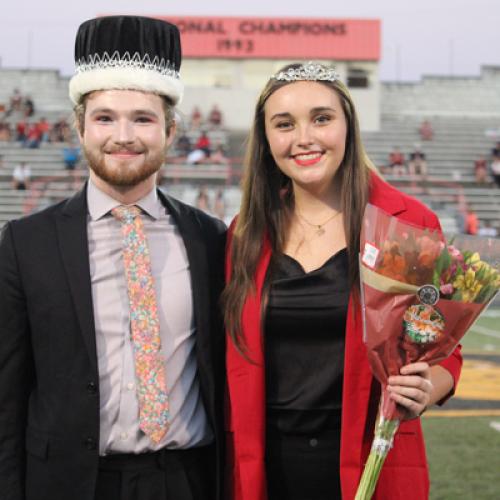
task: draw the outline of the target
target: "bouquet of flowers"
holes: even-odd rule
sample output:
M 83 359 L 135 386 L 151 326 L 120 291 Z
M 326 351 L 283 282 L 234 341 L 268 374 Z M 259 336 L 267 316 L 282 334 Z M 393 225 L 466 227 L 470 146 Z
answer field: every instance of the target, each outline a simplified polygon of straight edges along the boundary
M 382 386 L 381 402 L 371 450 L 356 495 L 356 500 L 369 500 L 373 495 L 379 475 L 403 416 L 403 411 L 386 393 L 388 376 L 399 374 L 401 366 L 419 361 L 435 364 L 448 357 L 474 322 L 500 289 L 500 272 L 498 267 L 500 255 L 500 240 L 460 236 L 446 244 L 440 231 L 433 231 L 406 223 L 369 204 L 365 213 L 361 238 L 360 273 L 365 342 L 372 371 Z

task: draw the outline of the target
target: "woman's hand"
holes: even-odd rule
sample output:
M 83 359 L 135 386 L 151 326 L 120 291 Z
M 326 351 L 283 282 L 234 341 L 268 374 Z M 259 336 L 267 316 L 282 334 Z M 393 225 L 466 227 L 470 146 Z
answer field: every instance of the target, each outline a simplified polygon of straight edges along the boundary
M 416 362 L 402 367 L 398 376 L 391 376 L 388 380 L 387 390 L 391 398 L 397 403 L 406 409 L 406 415 L 404 420 L 409 420 L 420 416 L 426 409 L 430 402 L 433 389 L 433 385 L 431 381 L 431 371 L 429 365 L 425 362 Z

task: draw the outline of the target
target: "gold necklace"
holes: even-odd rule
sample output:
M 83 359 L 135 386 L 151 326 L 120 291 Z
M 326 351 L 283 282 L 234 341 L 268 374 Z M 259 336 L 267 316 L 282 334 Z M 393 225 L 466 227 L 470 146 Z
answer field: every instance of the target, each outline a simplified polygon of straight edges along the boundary
M 337 212 L 330 216 L 327 220 L 320 224 L 318 224 L 312 223 L 305 218 L 301 213 L 297 211 L 297 215 L 305 222 L 312 227 L 316 228 L 316 236 L 321 236 L 326 233 L 325 232 L 324 226 L 338 215 L 342 212 Z

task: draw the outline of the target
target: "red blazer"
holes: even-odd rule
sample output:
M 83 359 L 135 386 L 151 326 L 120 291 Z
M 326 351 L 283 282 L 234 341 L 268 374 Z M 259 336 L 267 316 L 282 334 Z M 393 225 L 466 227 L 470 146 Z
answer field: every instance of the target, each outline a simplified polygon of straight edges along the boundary
M 270 243 L 265 239 L 255 278 L 256 284 L 256 294 L 247 298 L 242 314 L 242 327 L 250 358 L 254 363 L 249 363 L 238 352 L 229 338 L 227 347 L 228 413 L 227 425 L 228 445 L 229 489 L 233 500 L 267 500 L 265 469 L 265 380 L 263 346 L 260 319 L 262 289 L 271 254 Z M 379 384 L 372 376 L 362 335 L 361 309 L 350 296 L 346 328 L 341 438 L 340 472 L 343 500 L 350 500 L 354 498 L 359 480 L 370 449 L 380 390 Z M 419 418 L 402 423 L 395 438 L 395 442 L 381 473 L 374 500 L 420 500 L 428 498 L 429 484 L 424 442 Z M 434 229 L 440 228 L 438 218 L 421 203 L 390 186 L 372 173 L 370 191 L 370 202 L 389 213 L 409 222 Z M 462 361 L 459 347 L 451 356 L 440 364 L 452 373 L 456 386 L 460 373 Z M 228 252 L 226 271 L 230 271 L 230 252 Z

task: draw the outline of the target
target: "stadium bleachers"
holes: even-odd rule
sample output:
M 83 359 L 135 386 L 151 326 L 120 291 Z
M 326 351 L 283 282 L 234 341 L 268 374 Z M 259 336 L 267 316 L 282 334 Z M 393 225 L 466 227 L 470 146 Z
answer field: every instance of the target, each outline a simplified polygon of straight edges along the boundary
M 477 185 L 474 176 L 473 163 L 481 155 L 488 156 L 500 127 L 500 68 L 485 67 L 479 78 L 451 78 L 427 77 L 415 84 L 391 83 L 382 84 L 382 108 L 381 131 L 362 134 L 367 152 L 377 166 L 387 165 L 389 151 L 397 145 L 406 157 L 418 142 L 427 156 L 429 178 L 424 187 L 420 181 L 409 176 L 387 176 L 388 180 L 409 193 L 418 197 L 438 212 L 445 231 L 452 233 L 457 230 L 458 195 L 463 196 L 482 221 L 489 221 L 496 227 L 500 222 L 500 190 L 492 186 Z M 61 144 L 45 144 L 37 149 L 26 149 L 14 142 L 0 142 L 0 154 L 3 158 L 3 166 L 0 170 L 0 226 L 10 219 L 40 208 L 72 194 L 75 186 L 64 167 Z M 233 159 L 231 167 L 220 165 L 184 165 L 176 161 L 169 161 L 163 171 L 162 181 L 169 191 L 190 203 L 194 202 L 199 185 L 206 185 L 212 200 L 218 187 L 223 186 L 228 218 L 237 213 L 240 197 L 237 185 L 240 176 L 244 137 L 241 133 L 211 131 L 213 144 L 224 143 L 229 156 Z M 46 116 L 51 122 L 62 116 L 69 117 L 71 112 L 67 91 L 68 79 L 60 77 L 56 71 L 38 70 L 27 71 L 1 69 L 0 103 L 7 103 L 13 88 L 19 88 L 23 95 L 31 95 L 36 105 L 36 117 Z M 12 168 L 21 161 L 25 161 L 30 165 L 32 173 L 32 189 L 28 192 L 14 191 L 11 186 Z M 424 118 L 431 120 L 435 135 L 432 141 L 421 141 L 418 134 L 418 126 Z M 80 183 L 87 175 L 83 168 Z M 196 132 L 191 132 L 191 141 L 195 139 Z

